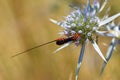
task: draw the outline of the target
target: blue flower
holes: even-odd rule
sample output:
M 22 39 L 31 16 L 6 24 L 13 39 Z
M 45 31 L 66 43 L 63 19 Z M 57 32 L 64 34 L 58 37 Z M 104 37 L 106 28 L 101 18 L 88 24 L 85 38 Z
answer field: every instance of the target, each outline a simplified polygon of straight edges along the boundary
M 106 25 L 115 19 L 120 16 L 120 13 L 117 13 L 117 14 L 110 17 L 107 16 L 107 14 L 102 18 L 101 19 L 98 15 L 104 8 L 107 3 L 107 0 L 105 0 L 102 6 L 100 8 L 100 5 L 98 1 L 96 0 L 94 0 L 93 5 L 90 4 L 90 0 L 88 0 L 88 2 L 85 8 L 81 9 L 83 8 L 77 8 L 71 12 L 69 13 L 71 14 L 67 15 L 63 21 L 57 21 L 53 19 L 50 19 L 50 21 L 58 25 L 63 28 L 63 31 L 59 33 L 65 37 L 69 37 L 68 38 L 75 35 L 75 34 L 79 34 L 79 38 L 78 36 L 74 41 L 70 41 L 62 46 L 63 47 L 58 48 L 55 52 L 55 53 L 60 50 L 68 46 L 73 43 L 75 43 L 76 46 L 81 45 L 82 45 L 79 58 L 78 61 L 76 72 L 76 80 L 78 80 L 78 75 L 82 61 L 84 53 L 86 43 L 89 41 L 91 42 L 93 46 L 96 51 L 104 61 L 106 64 L 107 62 L 107 61 L 104 57 L 101 51 L 96 42 L 96 37 L 99 35 L 104 36 L 108 35 L 106 36 L 118 36 L 115 34 L 108 33 L 107 35 L 108 30 L 106 31 Z M 104 30 L 105 30 L 105 31 L 101 31 Z

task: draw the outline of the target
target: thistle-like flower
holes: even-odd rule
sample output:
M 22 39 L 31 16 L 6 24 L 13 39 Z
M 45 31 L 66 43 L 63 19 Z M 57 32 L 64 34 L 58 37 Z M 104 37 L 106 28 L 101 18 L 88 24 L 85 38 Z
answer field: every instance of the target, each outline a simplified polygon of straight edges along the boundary
M 71 38 L 69 37 L 75 38 L 70 40 L 61 47 L 56 50 L 55 52 L 56 52 L 68 46 L 73 43 L 75 43 L 76 46 L 81 45 L 82 45 L 79 58 L 78 61 L 76 72 L 76 80 L 78 80 L 78 75 L 80 68 L 84 53 L 85 48 L 85 44 L 89 41 L 91 42 L 93 46 L 96 51 L 104 61 L 106 64 L 107 62 L 107 61 L 104 57 L 96 42 L 96 37 L 99 35 L 103 34 L 105 32 L 101 31 L 101 28 L 106 30 L 106 27 L 105 26 L 116 18 L 120 16 L 120 13 L 117 14 L 113 16 L 106 18 L 105 19 L 106 15 L 102 18 L 101 19 L 98 15 L 104 8 L 107 2 L 107 0 L 105 0 L 105 1 L 101 7 L 100 6 L 99 2 L 96 0 L 94 0 L 93 5 L 90 4 L 90 0 L 88 0 L 88 2 L 85 8 L 84 9 L 78 8 L 74 10 L 68 15 L 67 15 L 63 21 L 57 21 L 53 19 L 50 19 L 50 21 L 62 27 L 63 29 L 63 31 L 59 33 L 67 38 Z M 78 34 L 77 35 L 77 36 L 74 35 Z

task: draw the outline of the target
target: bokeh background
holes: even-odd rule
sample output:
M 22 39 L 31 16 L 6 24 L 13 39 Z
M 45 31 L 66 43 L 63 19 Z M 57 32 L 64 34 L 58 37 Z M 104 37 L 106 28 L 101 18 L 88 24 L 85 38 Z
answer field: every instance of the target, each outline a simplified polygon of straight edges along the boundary
M 61 46 L 58 46 L 54 43 L 35 49 L 26 53 L 13 58 L 10 57 L 29 48 L 30 48 L 35 46 L 55 39 L 59 37 L 58 32 L 62 29 L 49 21 L 49 18 L 54 18 L 52 19 L 60 20 L 72 10 L 69 6 L 71 3 L 75 3 L 73 5 L 81 6 L 79 4 L 83 5 L 85 4 L 87 0 L 34 0 L 0 0 L 0 80 L 74 80 L 75 78 L 75 72 L 80 50 L 80 46 L 76 48 L 72 45 L 58 52 L 58 54 L 53 54 L 53 51 L 60 47 Z M 106 67 L 102 77 L 100 79 L 99 75 L 102 65 L 103 61 L 98 55 L 90 43 L 88 43 L 86 47 L 85 53 L 82 64 L 81 69 L 79 73 L 79 80 L 119 80 L 120 78 L 120 46 L 118 45 L 107 66 Z M 109 2 L 107 6 L 101 15 L 101 16 L 104 15 L 105 10 L 110 6 L 111 6 L 110 16 L 119 12 L 120 12 L 120 6 L 119 8 L 120 1 L 118 0 L 109 0 Z M 110 42 L 111 38 L 101 37 L 99 39 L 99 43 L 98 43 L 105 56 L 105 54 L 107 50 L 108 45 Z M 116 18 L 116 24 L 119 20 L 120 22 L 120 18 L 119 17 L 117 20 Z M 102 3 L 103 1 L 104 0 L 99 1 Z

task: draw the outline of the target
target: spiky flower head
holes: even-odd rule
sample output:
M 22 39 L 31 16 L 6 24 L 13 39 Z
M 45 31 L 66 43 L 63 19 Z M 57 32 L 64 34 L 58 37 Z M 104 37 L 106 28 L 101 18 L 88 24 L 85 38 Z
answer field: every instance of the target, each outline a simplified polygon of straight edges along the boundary
M 94 48 L 105 62 L 107 63 L 107 62 L 98 46 L 95 40 L 97 36 L 97 35 L 101 35 L 103 32 L 102 33 L 101 28 L 105 30 L 106 30 L 106 27 L 105 26 L 116 18 L 120 16 L 120 13 L 117 14 L 113 16 L 109 17 L 106 18 L 107 15 L 106 15 L 102 18 L 101 19 L 98 15 L 104 8 L 107 2 L 107 0 L 105 0 L 105 1 L 101 7 L 100 6 L 99 2 L 96 0 L 94 0 L 93 4 L 91 6 L 90 1 L 91 0 L 88 0 L 88 2 L 85 8 L 81 9 L 83 8 L 78 8 L 78 7 L 73 10 L 69 15 L 67 15 L 63 21 L 57 21 L 53 19 L 51 19 L 49 20 L 56 24 L 62 27 L 63 29 L 63 31 L 59 33 L 66 37 L 70 37 L 75 35 L 76 34 L 80 34 L 80 36 L 76 39 L 73 41 L 71 41 L 67 43 L 55 51 L 56 52 L 60 50 L 65 47 L 66 47 L 72 43 L 75 43 L 76 47 L 77 46 L 81 44 L 82 46 L 79 59 L 78 62 L 76 73 L 76 80 L 78 79 L 78 74 L 82 60 L 84 52 L 86 42 L 90 41 L 92 44 Z
M 110 22 L 119 16 L 120 16 L 120 13 L 117 14 L 113 16 L 106 19 L 101 18 L 97 15 L 101 12 L 105 5 L 106 1 L 102 4 L 105 4 L 101 6 L 101 7 L 100 9 L 99 2 L 96 0 L 94 1 L 93 5 L 90 5 L 90 0 L 88 0 L 88 2 L 85 8 L 84 9 L 78 8 L 76 9 L 69 13 L 71 14 L 67 15 L 63 21 L 59 22 L 55 20 L 51 19 L 50 20 L 54 23 L 62 27 L 63 28 L 65 29 L 61 32 L 59 33 L 63 35 L 63 36 L 70 37 L 77 33 L 78 34 L 80 34 L 80 39 L 78 36 L 78 40 L 77 38 L 74 42 L 78 44 L 75 44 L 78 46 L 79 44 L 83 44 L 87 41 L 86 40 L 92 41 L 91 42 L 94 44 L 96 36 L 100 34 L 101 36 L 101 30 L 100 32 L 101 27 L 102 27 L 106 24 Z M 102 58 L 105 60 L 103 57 Z

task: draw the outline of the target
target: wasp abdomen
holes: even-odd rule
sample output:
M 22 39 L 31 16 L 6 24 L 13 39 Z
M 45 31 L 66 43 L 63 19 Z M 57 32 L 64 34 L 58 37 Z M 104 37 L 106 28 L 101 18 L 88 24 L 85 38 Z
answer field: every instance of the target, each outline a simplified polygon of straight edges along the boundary
M 60 38 L 56 40 L 56 44 L 59 45 L 61 45 L 70 41 L 72 41 L 72 38 Z

